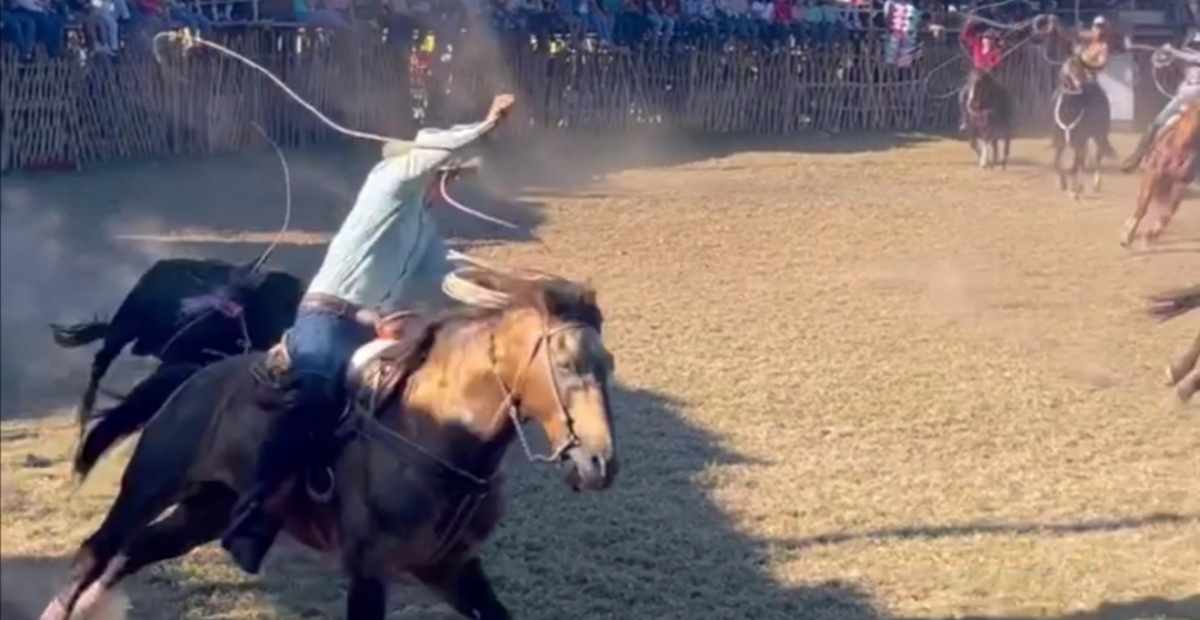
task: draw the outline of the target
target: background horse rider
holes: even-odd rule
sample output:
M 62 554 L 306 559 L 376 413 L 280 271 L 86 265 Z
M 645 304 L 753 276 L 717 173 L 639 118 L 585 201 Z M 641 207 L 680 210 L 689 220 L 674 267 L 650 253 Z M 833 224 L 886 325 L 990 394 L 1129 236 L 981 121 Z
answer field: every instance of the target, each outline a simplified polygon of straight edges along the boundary
M 367 176 L 352 209 L 331 242 L 323 262 L 301 302 L 295 323 L 283 338 L 290 361 L 287 408 L 260 449 L 253 482 L 233 509 L 233 522 L 221 543 L 245 572 L 256 573 L 282 526 L 268 515 L 263 504 L 289 478 L 306 465 L 301 455 L 322 450 L 321 437 L 331 437 L 344 401 L 342 380 L 355 349 L 374 337 L 374 312 L 391 313 L 418 305 L 446 305 L 449 300 L 441 291 L 441 281 L 451 271 L 446 248 L 426 210 L 428 191 L 446 175 L 463 167 L 469 154 L 464 151 L 499 125 L 515 100 L 511 95 L 496 96 L 484 121 L 445 129 L 422 129 L 411 144 L 397 141 L 384 145 L 383 158 Z
M 966 84 L 959 94 L 960 116 L 961 120 L 960 131 L 965 131 L 967 127 L 967 112 L 973 101 L 976 91 L 976 85 L 979 80 L 995 80 L 991 73 L 998 68 L 1003 57 L 1000 45 L 1000 34 L 997 30 L 985 25 L 972 16 L 965 23 L 960 34 L 960 40 L 969 52 L 972 65 Z
M 1175 95 L 1165 106 L 1142 135 L 1134 151 L 1122 165 L 1122 171 L 1128 173 L 1135 171 L 1140 165 L 1142 160 L 1149 151 L 1159 132 L 1169 120 L 1181 112 L 1188 103 L 1200 104 L 1200 31 L 1196 31 L 1183 50 L 1176 49 L 1168 44 L 1163 46 L 1159 55 L 1173 61 L 1180 61 L 1186 63 L 1184 77 Z

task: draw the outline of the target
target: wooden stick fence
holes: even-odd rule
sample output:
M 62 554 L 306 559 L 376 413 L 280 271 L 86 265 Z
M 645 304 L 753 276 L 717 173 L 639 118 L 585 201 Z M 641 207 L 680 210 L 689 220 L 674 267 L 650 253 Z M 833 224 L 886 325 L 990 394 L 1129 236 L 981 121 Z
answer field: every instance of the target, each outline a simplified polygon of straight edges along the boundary
M 415 68 L 410 50 L 386 45 L 372 36 L 338 39 L 300 30 L 262 28 L 228 36 L 220 42 L 263 64 L 318 108 L 345 126 L 386 135 L 409 137 L 421 125 L 462 121 L 469 114 L 478 114 L 488 94 L 507 88 L 519 94 L 521 107 L 512 131 L 618 132 L 651 125 L 697 133 L 754 133 L 784 135 L 814 129 L 830 131 L 901 131 L 946 128 L 958 123 L 955 90 L 963 82 L 968 62 L 953 39 L 928 42 L 917 64 L 903 69 L 886 64 L 881 39 L 813 49 L 788 49 L 771 52 L 686 50 L 670 52 L 597 53 L 561 49 L 549 54 L 525 45 L 500 47 L 463 43 L 446 59 Z M 256 147 L 260 139 L 249 124 L 257 121 L 284 147 L 312 146 L 342 139 L 247 66 L 202 48 L 186 55 L 171 51 L 161 65 L 148 55 L 127 54 L 119 58 L 80 62 L 78 58 L 18 63 L 10 56 L 0 61 L 0 171 L 56 166 L 82 166 L 121 159 L 235 152 Z M 1007 58 L 1001 78 L 1013 94 L 1022 121 L 1044 117 L 1053 87 L 1053 68 L 1033 45 L 1025 45 Z

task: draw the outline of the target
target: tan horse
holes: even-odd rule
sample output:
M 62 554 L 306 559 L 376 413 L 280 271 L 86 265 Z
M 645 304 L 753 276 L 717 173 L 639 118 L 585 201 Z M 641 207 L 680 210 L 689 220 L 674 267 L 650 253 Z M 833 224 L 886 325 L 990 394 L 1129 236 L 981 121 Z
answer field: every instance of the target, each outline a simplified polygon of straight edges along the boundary
M 1188 185 L 1200 179 L 1200 106 L 1192 104 L 1185 107 L 1175 120 L 1162 129 L 1144 162 L 1140 189 L 1134 212 L 1127 220 L 1123 229 L 1121 240 L 1122 245 L 1128 247 L 1135 238 L 1138 228 L 1153 202 L 1159 214 L 1158 220 L 1145 235 L 1146 242 L 1151 243 L 1157 239 L 1169 224 L 1182 201 Z
M 1195 394 L 1200 391 L 1200 332 L 1187 351 L 1167 367 L 1168 385 L 1175 388 L 1178 401 L 1183 404 L 1188 403 Z M 1168 320 L 1194 309 L 1200 308 L 1200 285 L 1194 285 L 1189 287 L 1173 290 L 1151 297 L 1150 313 L 1162 320 Z
M 507 447 L 517 439 L 530 460 L 563 465 L 572 490 L 607 490 L 619 471 L 607 388 L 613 362 L 600 337 L 602 318 L 591 288 L 562 280 L 522 280 L 496 275 L 491 288 L 504 294 L 500 309 L 458 309 L 432 317 L 407 317 L 400 328 L 380 328 L 384 336 L 357 351 L 346 383 L 355 396 L 339 432 L 340 444 L 267 503 L 292 538 L 314 549 L 340 556 L 349 578 L 347 619 L 384 620 L 387 582 L 408 573 L 434 591 L 463 616 L 484 620 L 502 620 L 511 616 L 492 590 L 479 558 L 480 548 L 504 514 L 504 497 L 499 468 Z M 204 368 L 186 381 L 148 422 L 123 475 L 118 495 L 100 527 L 82 544 L 75 559 L 72 578 L 42 614 L 41 620 L 63 620 L 98 603 L 118 581 L 146 566 L 182 555 L 222 534 L 238 493 L 250 480 L 258 448 L 280 411 L 278 379 L 287 365 L 280 347 L 268 353 L 231 357 Z M 534 454 L 521 427 L 525 421 L 537 422 L 553 448 L 549 455 Z M 150 523 L 173 504 L 175 510 L 162 521 Z M 326 485 L 313 484 L 326 470 L 329 474 Z

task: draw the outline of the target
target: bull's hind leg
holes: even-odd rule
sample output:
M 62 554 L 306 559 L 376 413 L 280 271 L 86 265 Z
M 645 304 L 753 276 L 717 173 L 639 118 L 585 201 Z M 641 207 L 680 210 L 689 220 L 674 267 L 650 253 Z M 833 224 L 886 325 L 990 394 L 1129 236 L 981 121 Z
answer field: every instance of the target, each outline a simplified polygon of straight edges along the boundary
M 510 620 L 511 616 L 506 607 L 500 602 L 483 570 L 481 560 L 477 556 L 461 564 L 445 564 L 434 569 L 414 572 L 415 576 L 425 585 L 442 596 L 449 605 L 465 617 L 480 620 Z
M 89 381 L 81 400 L 77 415 L 81 434 L 93 412 L 100 382 L 106 374 L 117 357 L 128 344 L 136 340 L 137 334 L 129 331 L 128 322 L 123 323 L 117 322 L 119 317 L 115 317 L 105 335 L 101 349 L 95 354 L 90 372 Z

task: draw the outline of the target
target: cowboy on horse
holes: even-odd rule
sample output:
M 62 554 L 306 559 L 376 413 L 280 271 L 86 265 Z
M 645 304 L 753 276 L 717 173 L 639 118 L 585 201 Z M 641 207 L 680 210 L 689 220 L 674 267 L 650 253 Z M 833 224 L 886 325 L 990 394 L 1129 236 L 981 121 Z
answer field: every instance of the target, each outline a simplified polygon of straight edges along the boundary
M 961 119 L 960 131 L 966 131 L 968 112 L 975 96 L 977 83 L 981 80 L 996 81 L 990 73 L 998 68 L 1003 56 L 999 44 L 999 32 L 995 29 L 982 24 L 972 16 L 964 25 L 960 35 L 960 41 L 969 52 L 972 64 L 972 68 L 968 76 L 966 84 L 959 92 L 960 115 Z
M 1130 173 L 1138 169 L 1142 160 L 1149 151 L 1162 128 L 1173 118 L 1181 112 L 1187 104 L 1200 104 L 1200 32 L 1197 32 L 1181 51 L 1168 44 L 1162 47 L 1159 56 L 1171 61 L 1183 61 L 1186 65 L 1184 76 L 1174 96 L 1164 107 L 1142 135 L 1134 151 L 1122 165 L 1121 170 L 1126 173 Z
M 306 465 L 301 456 L 313 448 L 310 437 L 332 436 L 344 403 L 342 380 L 355 349 L 373 338 L 376 319 L 420 304 L 447 304 L 441 290 L 442 279 L 451 271 L 446 248 L 425 208 L 429 203 L 428 189 L 460 169 L 478 162 L 464 151 L 497 128 L 515 101 L 512 95 L 496 96 L 484 121 L 444 129 L 422 129 L 411 143 L 392 141 L 383 146 L 383 160 L 369 173 L 348 216 L 332 240 L 322 264 L 301 301 L 295 322 L 283 340 L 290 363 L 286 409 L 259 450 L 254 480 L 234 506 L 231 525 L 222 538 L 222 545 L 245 572 L 256 574 L 282 526 L 269 516 L 263 504 L 292 476 Z

